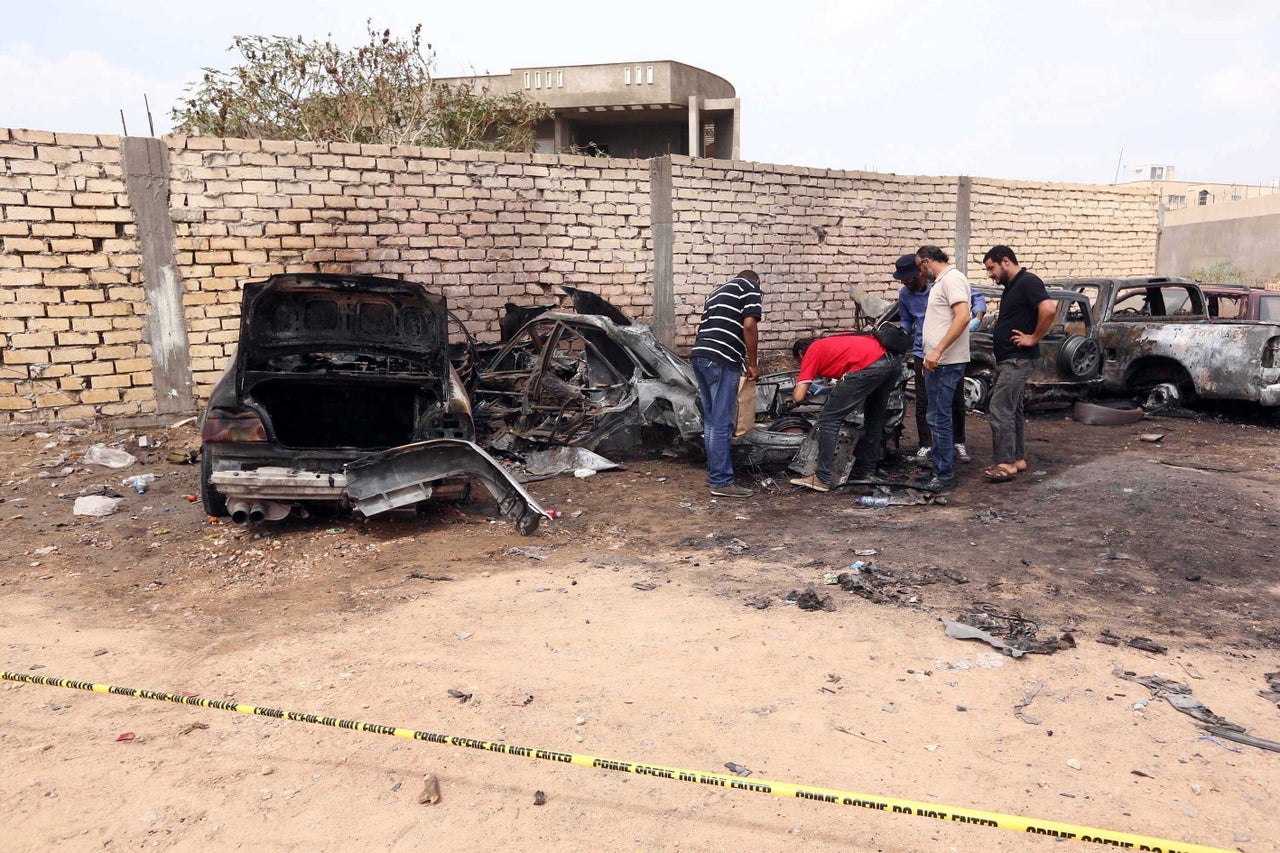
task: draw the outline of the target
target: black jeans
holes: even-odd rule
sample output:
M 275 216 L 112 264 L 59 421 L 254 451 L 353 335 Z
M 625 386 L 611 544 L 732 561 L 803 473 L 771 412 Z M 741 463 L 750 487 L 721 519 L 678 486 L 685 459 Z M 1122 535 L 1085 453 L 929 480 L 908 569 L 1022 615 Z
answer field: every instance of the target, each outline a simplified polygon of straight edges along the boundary
M 848 415 L 865 402 L 863 432 L 857 446 L 855 457 L 855 471 L 873 472 L 881 454 L 884 427 L 887 419 L 887 404 L 900 371 L 900 364 L 893 355 L 886 354 L 869 366 L 857 372 L 846 374 L 832 389 L 818 417 L 818 453 L 816 475 L 818 480 L 827 485 L 831 484 L 832 468 L 840 426 Z
M 1025 444 L 1024 389 L 1028 379 L 1040 361 L 1034 358 L 1014 358 L 998 362 L 994 383 L 988 408 L 988 416 L 993 436 L 993 449 L 994 461 L 998 464 L 1010 465 L 1025 459 Z
M 920 447 L 930 447 L 932 443 L 932 434 L 927 422 L 928 395 L 925 386 L 923 368 L 923 358 L 913 356 L 915 407 L 915 417 Z M 963 395 L 963 383 L 957 390 L 952 403 L 952 420 L 953 444 L 966 444 L 965 419 L 966 411 Z

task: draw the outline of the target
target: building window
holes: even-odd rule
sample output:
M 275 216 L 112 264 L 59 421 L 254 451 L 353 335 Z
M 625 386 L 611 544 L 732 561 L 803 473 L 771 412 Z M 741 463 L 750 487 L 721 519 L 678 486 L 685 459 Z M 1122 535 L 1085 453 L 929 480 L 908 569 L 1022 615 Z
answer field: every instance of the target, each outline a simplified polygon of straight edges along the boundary
M 643 82 L 642 73 L 642 66 L 635 66 L 635 80 L 637 85 L 639 85 Z
M 1242 196 L 1238 194 L 1233 194 L 1231 198 L 1232 201 L 1238 201 L 1242 200 Z
M 1204 206 L 1208 204 L 1210 200 L 1210 193 L 1206 190 L 1201 190 L 1198 194 L 1198 206 Z
M 624 69 L 624 85 L 631 85 L 631 67 L 629 66 Z
M 524 89 L 531 89 L 531 72 L 524 72 L 523 76 L 524 80 Z
M 535 72 L 535 88 L 539 89 L 542 88 L 542 72 Z
M 548 69 L 545 73 L 546 88 L 552 88 L 552 72 Z
M 652 66 L 648 66 L 646 70 L 647 84 L 652 85 L 654 82 L 654 71 Z
M 563 88 L 564 84 L 564 73 L 562 69 L 557 72 L 557 88 Z
M 1156 166 L 1151 168 L 1151 179 L 1156 180 L 1162 180 L 1164 177 L 1164 168 Z

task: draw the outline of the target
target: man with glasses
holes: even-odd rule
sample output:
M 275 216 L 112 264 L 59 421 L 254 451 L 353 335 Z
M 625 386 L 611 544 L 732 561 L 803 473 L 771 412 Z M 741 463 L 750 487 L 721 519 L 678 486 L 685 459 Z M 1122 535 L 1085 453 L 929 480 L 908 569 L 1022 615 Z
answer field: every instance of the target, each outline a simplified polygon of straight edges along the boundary
M 936 492 L 949 492 L 955 489 L 955 453 L 951 407 L 970 358 L 969 344 L 970 304 L 971 290 L 967 277 L 949 263 L 949 256 L 939 247 L 926 245 L 917 250 L 917 262 L 924 277 L 933 283 L 929 293 L 922 334 L 923 365 L 928 402 L 926 419 L 932 434 L 931 460 L 934 474 L 923 486 Z

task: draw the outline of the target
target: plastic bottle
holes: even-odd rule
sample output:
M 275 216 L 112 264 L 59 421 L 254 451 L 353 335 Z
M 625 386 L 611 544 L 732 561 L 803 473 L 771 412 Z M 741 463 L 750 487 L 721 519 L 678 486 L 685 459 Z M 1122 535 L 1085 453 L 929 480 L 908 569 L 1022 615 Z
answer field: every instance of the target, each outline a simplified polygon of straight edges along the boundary
M 859 506 L 872 507 L 886 507 L 890 505 L 890 499 L 886 496 L 860 496 L 855 499 L 855 504 Z
M 148 473 L 148 474 L 135 475 L 122 481 L 122 485 L 128 486 L 132 488 L 139 494 L 144 494 L 148 489 L 150 484 L 154 482 L 156 475 Z

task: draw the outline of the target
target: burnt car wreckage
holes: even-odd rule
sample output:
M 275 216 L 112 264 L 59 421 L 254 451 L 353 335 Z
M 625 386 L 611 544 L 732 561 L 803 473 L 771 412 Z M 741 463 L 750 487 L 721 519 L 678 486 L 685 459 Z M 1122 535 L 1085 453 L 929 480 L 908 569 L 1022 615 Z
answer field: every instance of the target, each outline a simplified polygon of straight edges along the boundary
M 319 506 L 353 508 L 366 515 L 413 506 L 430 499 L 459 499 L 467 494 L 472 479 L 481 481 L 522 533 L 531 533 L 547 513 L 491 455 L 475 444 L 469 396 L 448 355 L 448 322 L 444 300 L 417 284 L 368 276 L 293 274 L 244 285 L 239 342 L 235 354 L 213 389 L 202 423 L 201 491 L 205 510 L 212 516 L 229 515 L 237 522 L 275 520 Z
M 446 310 L 444 299 L 416 283 L 368 276 L 293 274 L 245 284 L 238 349 L 212 392 L 202 424 L 202 499 L 209 515 L 230 515 L 236 522 L 274 520 L 320 507 L 355 510 L 367 516 L 397 509 L 408 510 L 427 500 L 457 500 L 466 496 L 470 479 L 480 479 L 521 532 L 530 533 L 547 513 L 489 451 L 519 460 L 540 450 L 566 447 L 605 452 L 652 446 L 700 449 L 703 426 L 697 385 L 690 365 L 660 343 L 649 327 L 632 321 L 597 294 L 565 286 L 576 311 L 506 306 L 526 323 L 504 322 L 504 343 L 479 345 Z M 796 371 L 763 376 L 757 391 L 757 427 L 734 442 L 737 463 L 756 468 L 789 466 L 805 474 L 812 470 L 817 452 L 812 430 L 819 404 L 788 405 Z M 837 458 L 837 477 L 844 482 L 861 429 L 861 410 L 847 418 Z M 891 403 L 884 441 L 897 444 L 902 429 L 908 369 L 906 365 Z

